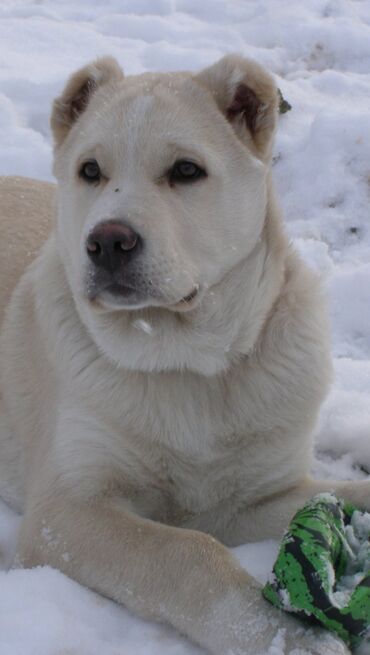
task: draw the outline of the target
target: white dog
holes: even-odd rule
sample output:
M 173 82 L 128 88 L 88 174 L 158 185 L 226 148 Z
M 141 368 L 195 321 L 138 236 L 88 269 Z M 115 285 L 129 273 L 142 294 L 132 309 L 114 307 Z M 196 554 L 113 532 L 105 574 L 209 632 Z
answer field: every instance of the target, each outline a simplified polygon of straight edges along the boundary
M 239 566 L 224 546 L 281 535 L 295 510 L 318 491 L 331 490 L 365 508 L 370 508 L 370 483 L 319 482 L 309 479 L 313 427 L 331 375 L 326 319 L 319 284 L 288 244 L 271 185 L 271 146 L 277 118 L 277 90 L 271 77 L 256 63 L 230 55 L 201 73 L 149 74 L 125 78 L 116 61 L 103 58 L 75 73 L 55 103 L 51 121 L 55 142 L 55 174 L 58 180 L 56 223 L 49 238 L 17 286 L 7 311 L 1 338 L 0 474 L 2 495 L 24 514 L 17 554 L 26 567 L 47 563 L 60 569 L 77 580 L 145 616 L 166 621 L 215 655 L 267 653 L 279 641 L 289 653 L 348 653 L 341 641 L 322 631 L 305 631 L 296 620 L 275 610 L 262 597 L 259 587 Z M 23 227 L 18 229 L 18 243 L 2 261 L 15 262 L 11 280 L 6 272 L 3 305 L 22 267 L 29 237 L 36 248 L 34 227 L 50 205 L 53 187 L 36 189 L 18 179 L 15 187 L 27 189 L 20 200 L 11 179 L 3 183 L 2 245 L 9 251 L 9 234 L 23 204 Z M 32 192 L 39 198 L 27 212 L 24 207 Z

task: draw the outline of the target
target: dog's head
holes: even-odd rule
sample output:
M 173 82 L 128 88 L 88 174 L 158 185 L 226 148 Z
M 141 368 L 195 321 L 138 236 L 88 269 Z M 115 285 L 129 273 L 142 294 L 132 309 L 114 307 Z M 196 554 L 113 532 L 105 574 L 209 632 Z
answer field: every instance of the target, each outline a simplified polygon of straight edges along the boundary
M 215 304 L 214 293 L 237 266 L 247 258 L 260 239 L 266 215 L 266 180 L 277 113 L 277 91 L 271 77 L 256 63 L 234 56 L 229 56 L 196 75 L 185 73 L 151 74 L 125 78 L 117 63 L 111 58 L 99 59 L 73 75 L 61 96 L 55 100 L 51 121 L 55 142 L 55 174 L 59 183 L 57 229 L 58 247 L 79 312 L 101 346 L 113 360 L 133 368 L 170 368 L 170 359 L 177 366 L 188 366 L 191 358 L 181 355 L 174 339 L 172 357 L 164 354 L 171 346 L 172 333 L 196 325 L 195 334 L 203 320 L 205 308 Z M 129 326 L 136 324 L 136 334 L 145 317 L 153 328 L 152 340 L 159 330 L 168 343 L 157 344 L 157 363 L 141 365 L 132 352 L 142 352 L 142 347 L 132 331 L 126 354 L 117 349 L 116 337 L 127 338 Z M 195 335 L 188 340 L 196 354 Z

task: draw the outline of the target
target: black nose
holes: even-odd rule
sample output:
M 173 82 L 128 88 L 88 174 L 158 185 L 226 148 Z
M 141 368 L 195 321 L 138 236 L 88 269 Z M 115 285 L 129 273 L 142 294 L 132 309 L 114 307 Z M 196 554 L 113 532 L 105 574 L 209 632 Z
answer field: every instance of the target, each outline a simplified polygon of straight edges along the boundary
M 89 234 L 86 243 L 87 254 L 94 264 L 102 267 L 112 272 L 116 270 L 123 264 L 127 263 L 138 254 L 142 246 L 142 238 L 131 227 L 124 223 L 119 221 L 107 221 L 97 225 Z

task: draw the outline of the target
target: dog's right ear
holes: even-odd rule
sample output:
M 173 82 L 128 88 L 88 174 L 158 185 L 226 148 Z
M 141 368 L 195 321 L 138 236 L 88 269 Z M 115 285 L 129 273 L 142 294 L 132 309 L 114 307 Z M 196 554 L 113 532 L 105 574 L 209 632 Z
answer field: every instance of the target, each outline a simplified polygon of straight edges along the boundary
M 218 107 L 232 127 L 241 141 L 248 144 L 261 159 L 268 161 L 271 157 L 271 147 L 278 114 L 278 91 L 272 76 L 255 61 L 235 55 L 227 55 L 213 65 L 205 69 L 193 78 L 210 91 Z
M 72 75 L 68 81 L 61 96 L 54 100 L 51 118 L 51 127 L 53 134 L 56 148 L 62 143 L 73 125 L 85 110 L 92 96 L 98 88 L 109 83 L 117 82 L 123 79 L 123 72 L 118 63 L 113 57 L 103 57 L 89 64 Z

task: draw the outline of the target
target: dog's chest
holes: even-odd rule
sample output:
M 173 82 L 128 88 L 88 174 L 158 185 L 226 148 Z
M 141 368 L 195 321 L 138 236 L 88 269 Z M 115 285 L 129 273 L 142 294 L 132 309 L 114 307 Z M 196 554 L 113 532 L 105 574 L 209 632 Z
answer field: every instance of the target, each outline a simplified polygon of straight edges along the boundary
M 130 472 L 135 471 L 139 491 L 136 502 L 144 507 L 143 513 L 150 514 L 152 518 L 162 518 L 161 513 L 200 513 L 228 499 L 253 497 L 259 485 L 263 485 L 257 443 L 258 436 L 247 419 L 249 398 L 228 388 L 222 379 L 207 381 L 195 375 L 172 376 L 168 375 L 146 380 L 144 389 L 131 384 L 125 404 L 127 412 L 119 418 L 122 427 L 129 417 L 129 428 L 126 433 L 124 426 L 122 437 L 130 454 Z
M 235 447 L 231 447 L 228 452 L 220 446 L 206 452 L 204 448 L 202 453 L 185 453 L 162 447 L 152 455 L 150 463 L 153 467 L 154 485 L 162 495 L 162 500 L 171 521 L 176 521 L 178 513 L 180 520 L 183 512 L 196 513 L 203 512 L 217 505 L 234 494 L 239 493 L 243 484 L 243 465 Z

